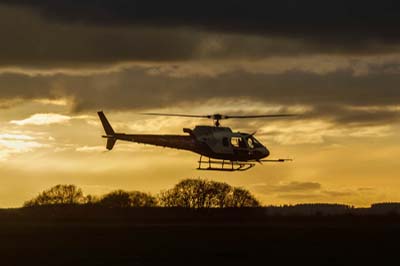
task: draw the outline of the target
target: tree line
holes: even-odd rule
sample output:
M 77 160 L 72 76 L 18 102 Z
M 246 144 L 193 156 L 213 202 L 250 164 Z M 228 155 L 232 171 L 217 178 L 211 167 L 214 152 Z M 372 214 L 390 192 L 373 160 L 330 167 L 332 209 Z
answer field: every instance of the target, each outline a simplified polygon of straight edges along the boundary
M 229 208 L 252 207 L 261 207 L 260 202 L 246 189 L 239 187 L 234 187 L 226 183 L 200 179 L 184 179 L 177 184 L 171 189 L 163 191 L 156 195 L 139 191 L 132 191 L 116 190 L 101 196 L 85 195 L 82 190 L 75 185 L 64 185 L 60 184 L 44 191 L 34 198 L 24 203 L 24 207 L 30 207 L 56 205 L 93 205 L 111 208 L 159 207 L 204 208 Z

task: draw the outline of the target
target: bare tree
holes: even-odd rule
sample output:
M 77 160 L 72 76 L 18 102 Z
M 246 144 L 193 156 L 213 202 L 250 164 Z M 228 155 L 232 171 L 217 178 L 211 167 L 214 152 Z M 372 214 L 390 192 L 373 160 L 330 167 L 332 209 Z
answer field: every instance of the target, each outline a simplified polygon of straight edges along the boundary
M 222 208 L 227 207 L 254 207 L 259 206 L 259 202 L 255 198 L 249 191 L 241 188 L 235 188 L 225 183 L 198 179 L 185 179 L 180 182 L 173 188 L 169 190 L 161 192 L 159 196 L 160 204 L 166 207 L 204 208 L 214 208 L 218 207 Z
M 121 190 L 117 190 L 109 193 L 105 195 L 99 200 L 98 204 L 104 206 L 112 208 L 117 208 L 140 207 L 154 207 L 157 205 L 157 201 L 155 197 L 154 197 L 149 194 L 137 191 L 129 192 Z
M 218 182 L 199 179 L 185 179 L 178 183 L 171 189 L 160 193 L 158 199 L 150 194 L 137 191 L 128 192 L 121 190 L 117 190 L 109 193 L 99 198 L 91 195 L 84 197 L 82 190 L 74 185 L 58 185 L 42 192 L 35 198 L 29 201 L 25 202 L 24 206 L 28 207 L 32 206 L 53 205 L 78 204 L 96 204 L 107 207 L 114 208 L 143 207 L 154 207 L 158 205 L 168 207 L 203 208 L 247 207 L 256 207 L 260 205 L 253 195 L 248 191 L 242 188 L 236 188 L 222 182 Z
M 157 198 L 147 193 L 142 192 L 138 191 L 131 191 L 133 192 L 129 192 L 130 198 L 130 206 L 133 207 L 156 207 L 157 205 Z
M 76 187 L 75 185 L 63 185 L 59 184 L 51 188 L 40 193 L 37 197 L 31 200 L 24 203 L 24 207 L 40 206 L 47 205 L 57 205 L 78 204 L 86 203 L 86 199 L 83 194 L 81 189 Z
M 259 201 L 252 195 L 249 191 L 242 188 L 234 188 L 232 192 L 230 194 L 227 205 L 229 207 L 259 207 L 260 205 Z
M 229 197 L 233 188 L 229 185 L 226 183 L 221 182 L 217 182 L 211 181 L 211 185 L 213 192 L 213 202 L 212 206 L 223 208 L 228 207 Z

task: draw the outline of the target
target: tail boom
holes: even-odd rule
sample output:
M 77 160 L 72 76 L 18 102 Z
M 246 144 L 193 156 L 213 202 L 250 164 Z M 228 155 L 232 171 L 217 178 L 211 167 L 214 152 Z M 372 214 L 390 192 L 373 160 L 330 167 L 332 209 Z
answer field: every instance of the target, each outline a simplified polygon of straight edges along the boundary
M 132 142 L 152 145 L 172 148 L 192 151 L 196 152 L 197 148 L 196 144 L 192 136 L 180 135 L 160 135 L 138 134 L 133 134 L 115 133 L 111 125 L 102 111 L 101 110 L 98 114 L 106 134 L 102 137 L 107 139 L 107 143 L 106 147 L 108 150 L 112 150 L 117 140 L 128 141 Z

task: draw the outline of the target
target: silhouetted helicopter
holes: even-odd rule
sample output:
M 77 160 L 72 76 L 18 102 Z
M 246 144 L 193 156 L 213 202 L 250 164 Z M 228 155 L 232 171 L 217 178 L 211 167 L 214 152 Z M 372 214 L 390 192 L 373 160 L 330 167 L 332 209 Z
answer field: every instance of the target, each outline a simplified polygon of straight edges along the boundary
M 103 137 L 107 139 L 106 149 L 112 150 L 117 140 L 129 141 L 134 142 L 191 151 L 200 155 L 198 170 L 238 171 L 243 171 L 254 167 L 256 162 L 283 162 L 292 160 L 290 159 L 262 160 L 270 155 L 270 151 L 254 137 L 254 133 L 251 134 L 238 132 L 234 132 L 228 127 L 220 127 L 220 120 L 235 118 L 237 119 L 254 118 L 263 118 L 284 117 L 295 116 L 291 114 L 258 115 L 232 116 L 218 114 L 208 115 L 163 114 L 161 113 L 143 113 L 143 115 L 184 117 L 199 118 L 206 118 L 214 120 L 214 126 L 207 126 L 201 125 L 197 126 L 193 129 L 185 128 L 182 130 L 189 135 L 163 135 L 141 134 L 133 134 L 115 133 L 104 113 L 101 110 L 98 114 L 106 133 Z M 208 160 L 203 160 L 203 156 L 208 157 Z

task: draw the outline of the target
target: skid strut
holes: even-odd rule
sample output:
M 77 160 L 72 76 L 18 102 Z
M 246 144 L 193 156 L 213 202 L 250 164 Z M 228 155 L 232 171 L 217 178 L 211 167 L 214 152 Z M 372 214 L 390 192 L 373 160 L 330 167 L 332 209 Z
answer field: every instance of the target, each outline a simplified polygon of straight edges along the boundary
M 200 158 L 198 162 L 199 164 L 197 170 L 221 171 L 245 171 L 255 166 L 255 164 L 254 163 L 246 162 L 235 161 L 221 160 L 211 160 L 211 158 L 207 158 L 209 159 L 204 161 L 201 155 Z

